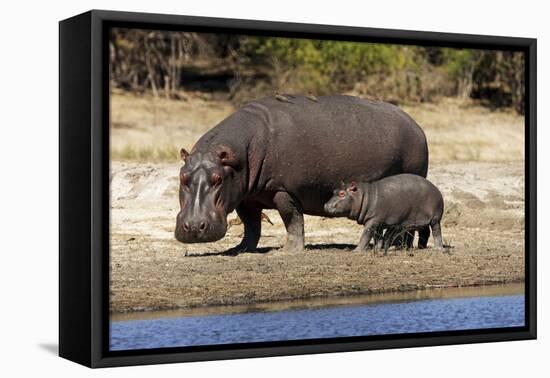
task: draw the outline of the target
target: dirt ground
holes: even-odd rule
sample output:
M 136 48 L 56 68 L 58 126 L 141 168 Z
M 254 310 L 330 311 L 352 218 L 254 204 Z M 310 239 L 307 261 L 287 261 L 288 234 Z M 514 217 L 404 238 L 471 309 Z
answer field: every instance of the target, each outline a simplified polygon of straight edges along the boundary
M 362 227 L 349 220 L 305 216 L 306 250 L 300 253 L 293 253 L 278 249 L 285 241 L 284 226 L 276 211 L 265 211 L 275 225 L 264 223 L 259 251 L 231 257 L 221 253 L 239 243 L 243 230 L 242 225 L 233 225 L 224 239 L 214 243 L 185 245 L 175 241 L 173 233 L 178 206 L 178 162 L 150 163 L 113 160 L 111 170 L 111 312 L 185 308 L 210 305 L 241 304 L 270 301 L 412 290 L 439 287 L 452 287 L 524 281 L 524 185 L 523 162 L 494 162 L 462 161 L 431 163 L 429 177 L 442 191 L 447 206 L 443 220 L 443 234 L 446 244 L 452 245 L 451 254 L 444 254 L 433 249 L 405 251 L 391 249 L 387 256 L 350 252 L 359 239 Z

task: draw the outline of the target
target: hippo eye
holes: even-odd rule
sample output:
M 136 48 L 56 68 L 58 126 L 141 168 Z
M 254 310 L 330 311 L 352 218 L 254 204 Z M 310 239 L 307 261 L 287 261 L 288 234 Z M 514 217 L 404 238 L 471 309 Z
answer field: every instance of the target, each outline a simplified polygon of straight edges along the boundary
M 180 174 L 180 181 L 181 185 L 187 185 L 189 178 L 189 174 L 187 173 L 182 173 L 184 174 Z
M 213 185 L 215 186 L 220 184 L 222 180 L 222 176 L 217 173 L 213 173 L 211 178 L 212 184 Z
M 344 190 L 340 190 L 338 193 L 338 196 L 342 198 L 346 196 L 346 192 Z

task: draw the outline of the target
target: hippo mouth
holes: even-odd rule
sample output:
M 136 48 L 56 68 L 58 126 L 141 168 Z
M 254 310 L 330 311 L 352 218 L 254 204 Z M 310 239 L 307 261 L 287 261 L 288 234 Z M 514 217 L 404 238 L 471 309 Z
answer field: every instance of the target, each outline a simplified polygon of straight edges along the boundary
M 202 243 L 213 242 L 217 241 L 221 239 L 225 236 L 225 232 L 217 233 L 213 233 L 203 234 L 191 232 L 178 232 L 176 229 L 175 237 L 179 242 L 188 244 L 195 243 Z
M 225 236 L 227 229 L 227 222 L 223 222 L 213 225 L 200 225 L 195 226 L 193 225 L 189 226 L 188 224 L 178 221 L 176 224 L 176 228 L 174 233 L 175 237 L 179 242 L 188 244 L 193 243 L 201 243 L 214 242 L 220 240 Z
M 346 212 L 341 209 L 340 209 L 335 205 L 330 203 L 326 203 L 324 206 L 324 211 L 326 216 L 331 217 L 335 217 L 346 216 L 348 212 Z

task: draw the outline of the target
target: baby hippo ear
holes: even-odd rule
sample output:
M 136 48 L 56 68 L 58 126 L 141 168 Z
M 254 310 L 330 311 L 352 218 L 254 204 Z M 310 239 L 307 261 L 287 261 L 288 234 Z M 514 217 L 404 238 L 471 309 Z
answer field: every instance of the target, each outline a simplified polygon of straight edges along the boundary
M 180 156 L 182 161 L 185 161 L 189 155 L 189 152 L 183 148 L 180 151 Z
M 356 192 L 357 190 L 357 184 L 355 182 L 351 182 L 351 183 L 348 188 L 349 191 L 352 192 Z

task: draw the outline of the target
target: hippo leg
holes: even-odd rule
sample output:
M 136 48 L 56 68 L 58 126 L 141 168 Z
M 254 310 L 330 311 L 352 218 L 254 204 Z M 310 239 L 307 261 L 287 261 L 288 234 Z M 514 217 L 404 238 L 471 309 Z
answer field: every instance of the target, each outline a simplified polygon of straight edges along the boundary
M 442 237 L 441 230 L 440 222 L 438 221 L 431 225 L 431 227 L 433 235 L 435 248 L 439 250 L 443 250 L 444 249 Z
M 401 249 L 403 245 L 404 240 L 404 236 L 407 232 L 402 229 L 402 228 L 397 226 L 393 226 L 386 229 L 384 236 L 384 242 L 383 244 L 384 254 L 387 255 L 388 250 L 391 246 L 395 246 L 397 249 Z M 397 242 L 399 238 L 399 244 Z
M 401 230 L 403 231 L 394 233 L 392 244 L 396 249 L 409 249 L 413 246 L 414 236 L 414 230 Z
M 419 230 L 419 234 L 418 247 L 419 249 L 423 249 L 427 247 L 428 240 L 430 236 L 430 230 L 429 226 L 425 226 L 427 227 L 424 227 Z
M 235 247 L 230 249 L 225 253 L 232 254 L 236 254 L 241 252 L 254 251 L 258 244 L 261 233 L 261 223 L 262 207 L 259 206 L 253 203 L 242 203 L 237 206 L 236 211 L 244 226 L 244 236 L 242 242 Z
M 304 219 L 301 205 L 298 200 L 286 192 L 277 192 L 274 197 L 273 201 L 285 225 L 287 232 L 287 238 L 284 249 L 301 251 L 304 247 Z
M 382 227 L 378 227 L 374 235 L 374 240 L 373 251 L 376 253 L 381 249 L 383 248 L 384 240 L 383 236 L 384 232 L 383 228 Z
M 354 251 L 358 252 L 366 250 L 367 247 L 369 243 L 372 238 L 376 233 L 378 227 L 369 221 L 365 226 L 359 242 L 357 246 Z M 375 246 L 377 242 L 375 239 Z
M 406 230 L 405 233 L 403 237 L 404 239 L 404 245 L 407 250 L 408 250 L 413 247 L 415 232 L 414 230 Z

